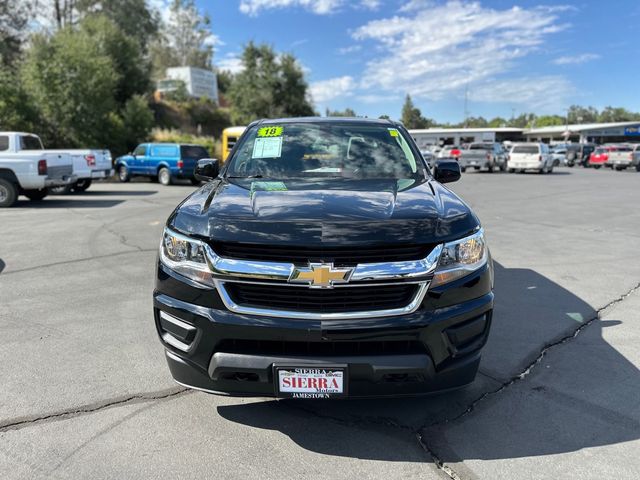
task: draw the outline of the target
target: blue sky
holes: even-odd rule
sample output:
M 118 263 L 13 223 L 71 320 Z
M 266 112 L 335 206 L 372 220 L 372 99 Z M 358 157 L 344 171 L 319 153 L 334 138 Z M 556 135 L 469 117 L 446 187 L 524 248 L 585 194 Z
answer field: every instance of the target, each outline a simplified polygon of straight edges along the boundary
M 410 93 L 423 114 L 441 121 L 457 122 L 464 118 L 464 96 L 467 89 L 469 115 L 489 117 L 499 116 L 507 117 L 525 111 L 562 114 L 569 104 L 591 105 L 600 108 L 610 104 L 640 111 L 640 96 L 637 88 L 640 71 L 637 50 L 640 27 L 640 2 L 633 0 L 567 2 L 487 0 L 473 2 L 424 0 L 199 0 L 198 5 L 212 16 L 212 33 L 218 38 L 214 63 L 220 67 L 237 68 L 242 45 L 250 40 L 269 43 L 277 50 L 295 53 L 305 68 L 316 108 L 322 113 L 326 107 L 333 109 L 353 108 L 359 115 L 376 116 L 383 114 L 398 118 L 405 93 Z

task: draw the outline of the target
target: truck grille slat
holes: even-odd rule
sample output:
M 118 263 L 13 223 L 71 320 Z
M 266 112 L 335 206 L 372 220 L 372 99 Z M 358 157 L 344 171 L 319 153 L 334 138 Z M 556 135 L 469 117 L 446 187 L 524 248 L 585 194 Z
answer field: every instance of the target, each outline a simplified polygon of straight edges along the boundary
M 411 302 L 419 287 L 415 284 L 400 284 L 354 288 L 319 289 L 293 288 L 289 286 L 248 284 L 242 283 L 229 283 L 224 286 L 233 301 L 240 305 L 261 308 L 318 313 L 349 312 L 367 310 L 371 311 L 398 308 L 402 308 Z

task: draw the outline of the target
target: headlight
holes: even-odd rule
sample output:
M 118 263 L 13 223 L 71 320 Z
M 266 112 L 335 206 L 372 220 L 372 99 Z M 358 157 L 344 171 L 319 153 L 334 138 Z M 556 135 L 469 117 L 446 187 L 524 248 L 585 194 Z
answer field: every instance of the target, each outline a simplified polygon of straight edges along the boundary
M 163 265 L 185 277 L 186 277 L 206 287 L 213 287 L 214 285 L 211 271 L 206 260 L 205 249 L 205 245 L 202 241 L 195 240 L 165 228 L 162 241 L 160 247 L 160 260 Z
M 488 257 L 488 251 L 484 236 L 484 231 L 481 229 L 476 233 L 468 237 L 445 244 L 442 252 L 432 281 L 430 286 L 436 286 L 448 283 L 463 277 L 485 265 Z

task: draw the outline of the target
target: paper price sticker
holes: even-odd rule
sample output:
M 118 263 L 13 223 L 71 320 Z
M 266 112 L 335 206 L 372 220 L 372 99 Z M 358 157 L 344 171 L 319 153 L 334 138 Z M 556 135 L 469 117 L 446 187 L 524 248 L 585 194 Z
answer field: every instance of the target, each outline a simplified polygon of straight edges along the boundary
M 262 127 L 258 129 L 257 136 L 260 137 L 281 137 L 283 133 L 283 126 L 269 126 L 267 127 Z

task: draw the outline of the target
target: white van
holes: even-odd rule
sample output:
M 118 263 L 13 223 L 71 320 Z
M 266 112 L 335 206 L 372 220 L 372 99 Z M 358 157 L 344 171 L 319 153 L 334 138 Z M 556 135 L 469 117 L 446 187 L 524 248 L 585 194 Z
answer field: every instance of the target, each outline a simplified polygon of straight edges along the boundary
M 514 143 L 509 153 L 507 165 L 509 174 L 518 171 L 523 172 L 526 170 L 536 170 L 540 173 L 552 173 L 553 169 L 553 159 L 548 146 L 543 143 Z

